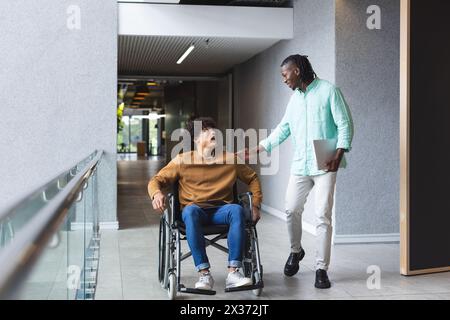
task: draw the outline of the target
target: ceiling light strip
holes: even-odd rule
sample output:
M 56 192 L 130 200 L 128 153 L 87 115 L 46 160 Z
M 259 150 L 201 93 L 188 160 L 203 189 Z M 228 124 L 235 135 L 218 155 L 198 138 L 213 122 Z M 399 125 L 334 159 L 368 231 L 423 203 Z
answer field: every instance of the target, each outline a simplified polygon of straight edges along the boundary
M 194 50 L 195 46 L 192 44 L 186 51 L 179 59 L 177 62 L 177 64 L 181 64 L 192 51 Z

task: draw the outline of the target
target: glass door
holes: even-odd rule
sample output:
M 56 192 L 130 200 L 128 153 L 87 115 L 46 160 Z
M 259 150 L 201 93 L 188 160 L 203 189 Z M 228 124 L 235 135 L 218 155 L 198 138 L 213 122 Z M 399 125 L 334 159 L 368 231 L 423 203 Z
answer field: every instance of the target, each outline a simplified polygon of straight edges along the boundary
M 118 133 L 117 145 L 117 149 L 119 153 L 137 153 L 137 143 L 143 141 L 142 128 L 142 119 L 138 118 L 134 118 L 131 116 L 122 116 L 123 125 L 123 129 Z

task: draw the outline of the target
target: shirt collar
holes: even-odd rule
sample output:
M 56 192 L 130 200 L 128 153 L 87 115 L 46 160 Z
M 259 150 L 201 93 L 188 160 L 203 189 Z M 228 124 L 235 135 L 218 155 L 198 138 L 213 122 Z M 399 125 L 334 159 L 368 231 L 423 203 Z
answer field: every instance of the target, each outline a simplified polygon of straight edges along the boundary
M 310 91 L 315 87 L 316 87 L 319 81 L 319 79 L 317 76 L 308 86 L 306 90 L 306 92 Z
M 320 79 L 317 76 L 307 87 L 305 92 L 301 91 L 300 88 L 295 89 L 300 93 L 305 94 L 312 90 L 315 86 L 316 87 Z

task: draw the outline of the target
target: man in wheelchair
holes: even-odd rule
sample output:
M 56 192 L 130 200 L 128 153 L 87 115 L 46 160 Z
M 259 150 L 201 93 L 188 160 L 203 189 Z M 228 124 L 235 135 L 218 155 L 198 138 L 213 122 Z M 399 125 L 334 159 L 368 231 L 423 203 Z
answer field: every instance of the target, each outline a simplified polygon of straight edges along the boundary
M 262 195 L 260 183 L 256 173 L 247 165 L 238 163 L 234 154 L 227 153 L 217 154 L 213 152 L 216 146 L 216 124 L 212 118 L 200 118 L 189 122 L 187 128 L 195 145 L 194 151 L 179 154 L 154 176 L 148 184 L 148 191 L 152 201 L 153 208 L 162 214 L 166 207 L 166 195 L 161 191 L 177 182 L 179 190 L 179 200 L 182 211 L 181 216 L 186 228 L 186 236 L 194 261 L 196 269 L 199 273 L 199 280 L 195 285 L 195 289 L 212 290 L 214 283 L 210 270 L 210 265 L 206 251 L 203 226 L 208 225 L 228 225 L 228 231 L 227 240 L 229 252 L 228 263 L 228 274 L 226 280 L 226 288 L 235 288 L 252 285 L 252 279 L 244 276 L 239 270 L 242 266 L 245 237 L 245 228 L 246 224 L 243 207 L 233 203 L 233 188 L 237 179 L 248 185 L 249 191 L 253 194 L 252 205 L 252 219 L 255 224 L 260 218 L 260 204 L 262 200 Z M 201 123 L 201 132 L 195 133 L 194 122 Z M 233 161 L 229 161 L 231 156 Z

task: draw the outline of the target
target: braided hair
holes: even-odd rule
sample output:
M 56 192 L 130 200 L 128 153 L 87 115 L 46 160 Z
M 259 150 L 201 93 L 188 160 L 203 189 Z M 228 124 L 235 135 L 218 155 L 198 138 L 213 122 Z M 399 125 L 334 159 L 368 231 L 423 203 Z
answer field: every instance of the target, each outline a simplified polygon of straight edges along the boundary
M 307 83 L 313 81 L 317 76 L 313 69 L 311 64 L 308 58 L 308 57 L 309 56 L 296 54 L 297 55 L 291 55 L 284 60 L 281 65 L 281 67 L 285 66 L 286 64 L 291 63 L 295 65 L 299 68 L 300 72 L 300 81 L 303 83 Z

